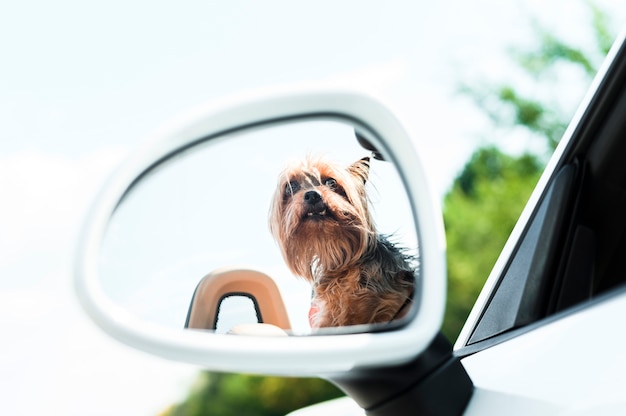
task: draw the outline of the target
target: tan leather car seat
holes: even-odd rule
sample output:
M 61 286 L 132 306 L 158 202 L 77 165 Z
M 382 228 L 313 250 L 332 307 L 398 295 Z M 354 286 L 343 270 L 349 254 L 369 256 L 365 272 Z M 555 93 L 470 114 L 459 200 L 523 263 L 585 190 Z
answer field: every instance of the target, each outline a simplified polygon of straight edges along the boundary
M 278 288 L 273 279 L 266 274 L 256 270 L 239 268 L 222 268 L 209 273 L 198 283 L 191 302 L 185 326 L 190 329 L 216 329 L 218 310 L 223 299 L 229 296 L 247 296 L 254 302 L 258 317 L 259 323 L 270 324 L 287 331 L 291 327 L 287 312 Z

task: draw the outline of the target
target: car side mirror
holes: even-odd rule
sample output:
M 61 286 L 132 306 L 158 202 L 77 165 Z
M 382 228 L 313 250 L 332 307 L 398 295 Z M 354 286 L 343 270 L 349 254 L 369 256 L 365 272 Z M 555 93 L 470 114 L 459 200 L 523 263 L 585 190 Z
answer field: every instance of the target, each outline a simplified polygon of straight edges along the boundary
M 83 229 L 76 260 L 75 287 L 82 306 L 96 324 L 115 339 L 149 353 L 221 371 L 306 376 L 346 372 L 351 369 L 405 363 L 417 358 L 434 340 L 443 321 L 446 276 L 443 225 L 437 201 L 432 196 L 414 145 L 397 119 L 378 101 L 357 93 L 330 91 L 304 91 L 253 97 L 203 108 L 141 146 L 117 169 L 95 201 Z M 249 322 L 271 324 L 283 332 L 229 331 Z M 225 267 L 253 274 L 229 274 L 216 284 L 215 273 Z M 246 304 L 225 306 L 224 299 L 237 296 L 250 299 Z M 364 272 L 358 268 L 370 260 L 381 265 Z M 346 296 L 347 281 L 358 296 Z M 201 278 L 212 275 L 210 284 Z M 276 283 L 276 290 L 264 290 Z

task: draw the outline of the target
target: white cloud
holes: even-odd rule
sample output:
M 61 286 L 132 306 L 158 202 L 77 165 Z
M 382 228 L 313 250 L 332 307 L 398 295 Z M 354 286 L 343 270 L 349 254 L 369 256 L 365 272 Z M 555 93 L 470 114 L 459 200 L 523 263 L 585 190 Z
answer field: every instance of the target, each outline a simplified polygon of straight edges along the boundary
M 118 344 L 101 333 L 82 315 L 67 286 L 62 286 L 60 290 L 43 292 L 35 290 L 7 291 L 0 295 L 0 313 L 2 317 L 3 338 L 2 357 L 0 361 L 0 388 L 3 392 L 3 409 L 7 414 L 18 415 L 51 414 L 78 415 L 145 415 L 154 414 L 182 398 L 197 371 L 192 367 L 173 363 L 145 355 Z
M 5 178 L 0 184 L 0 192 L 3 196 L 3 202 L 0 207 L 0 267 L 21 264 L 37 250 L 46 251 L 63 248 L 72 243 L 87 206 L 106 175 L 121 158 L 124 153 L 121 149 L 107 149 L 81 159 L 74 159 L 64 156 L 30 152 L 26 153 L 17 153 L 0 159 L 0 178 Z M 5 276 L 6 279 L 15 277 Z
M 75 415 L 147 415 L 154 414 L 181 398 L 197 370 L 189 366 L 169 362 L 134 351 L 111 340 L 92 325 L 80 309 L 72 291 L 71 278 L 74 244 L 86 208 L 105 177 L 125 153 L 122 149 L 107 149 L 79 159 L 33 153 L 16 154 L 0 159 L 0 178 L 11 178 L 0 182 L 0 193 L 4 196 L 0 208 L 0 326 L 3 332 L 0 350 L 0 389 L 3 393 L 3 412 L 14 415 L 54 414 Z

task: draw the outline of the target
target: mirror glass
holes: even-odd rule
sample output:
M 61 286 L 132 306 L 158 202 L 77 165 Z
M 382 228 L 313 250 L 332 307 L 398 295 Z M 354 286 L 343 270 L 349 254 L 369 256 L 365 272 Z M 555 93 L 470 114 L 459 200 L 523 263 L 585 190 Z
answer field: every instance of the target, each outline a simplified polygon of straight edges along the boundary
M 239 325 L 260 322 L 274 325 L 291 335 L 308 335 L 327 328 L 345 327 L 355 331 L 355 325 L 371 323 L 375 313 L 386 310 L 384 317 L 375 322 L 384 324 L 412 314 L 416 308 L 412 298 L 418 266 L 418 242 L 409 202 L 400 177 L 391 162 L 377 159 L 360 160 L 373 154 L 358 143 L 352 123 L 335 119 L 305 119 L 254 127 L 203 141 L 162 161 L 133 184 L 115 210 L 105 233 L 99 267 L 102 288 L 110 299 L 141 320 L 168 327 L 206 329 L 227 333 Z M 381 271 L 398 275 L 392 284 L 378 283 Z M 375 238 L 376 234 L 386 236 L 377 249 L 370 248 Z M 386 285 L 394 287 L 394 294 L 379 293 Z M 366 202 L 360 200 L 363 188 L 367 196 Z M 359 270 L 366 263 L 369 271 Z

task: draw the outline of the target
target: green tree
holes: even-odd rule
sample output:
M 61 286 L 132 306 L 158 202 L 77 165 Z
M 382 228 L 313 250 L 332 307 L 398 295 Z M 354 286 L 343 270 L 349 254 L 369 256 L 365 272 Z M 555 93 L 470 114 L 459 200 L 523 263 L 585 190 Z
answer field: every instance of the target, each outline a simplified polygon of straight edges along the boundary
M 487 277 L 540 176 L 547 155 L 554 150 L 587 87 L 614 39 L 607 14 L 590 2 L 592 49 L 584 50 L 563 40 L 548 30 L 534 23 L 538 47 L 528 50 L 513 50 L 510 55 L 522 72 L 521 88 L 512 81 L 496 85 L 464 85 L 460 90 L 472 99 L 493 122 L 490 142 L 503 143 L 493 137 L 506 137 L 512 130 L 521 129 L 544 143 L 546 151 L 532 154 L 508 155 L 494 147 L 479 148 L 471 157 L 444 198 L 444 218 L 448 248 L 448 269 L 449 273 L 448 304 L 442 332 L 452 341 L 456 338 Z M 578 75 L 579 83 L 558 86 L 558 81 L 563 73 Z M 560 99 L 559 91 L 570 91 L 574 88 L 578 89 L 564 102 Z
M 494 147 L 486 147 L 477 150 L 456 180 L 444 200 L 444 220 L 446 227 L 448 250 L 448 306 L 444 322 L 443 331 L 450 339 L 454 339 L 460 330 L 468 314 L 506 239 L 512 230 L 521 211 L 542 170 L 542 164 L 536 156 L 527 154 L 517 157 L 507 155 Z
M 160 416 L 206 416 L 210 415 L 229 416 L 282 416 L 296 409 L 319 402 L 342 396 L 342 392 L 333 385 L 321 379 L 309 378 L 295 378 L 273 377 L 240 374 L 201 372 L 188 397 L 181 403 L 170 407 Z
M 560 38 L 555 34 L 535 21 L 532 23 L 537 47 L 529 49 L 512 48 L 510 54 L 518 70 L 510 80 L 497 85 L 474 82 L 462 86 L 461 91 L 470 96 L 479 107 L 492 119 L 494 127 L 503 135 L 510 130 L 520 128 L 544 141 L 550 153 L 556 147 L 574 111 L 592 78 L 609 50 L 615 38 L 615 32 L 611 27 L 609 16 L 594 4 L 587 3 L 590 13 L 590 42 L 588 47 L 584 49 Z M 572 79 L 577 80 L 576 84 L 572 85 Z

